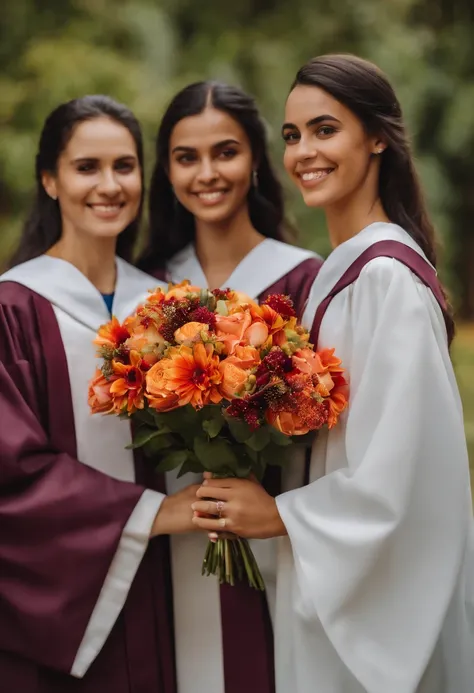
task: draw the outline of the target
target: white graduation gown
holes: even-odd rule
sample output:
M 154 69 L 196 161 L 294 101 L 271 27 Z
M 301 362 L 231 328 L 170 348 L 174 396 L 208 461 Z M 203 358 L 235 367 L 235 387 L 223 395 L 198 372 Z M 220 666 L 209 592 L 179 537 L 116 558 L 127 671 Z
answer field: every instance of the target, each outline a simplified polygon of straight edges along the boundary
M 172 573 L 180 576 L 179 585 L 174 579 L 173 590 L 175 622 L 180 636 L 176 638 L 176 651 L 179 693 L 197 693 L 196 682 L 199 681 L 199 690 L 208 693 L 225 693 L 224 683 L 221 614 L 218 581 L 211 577 L 200 577 L 201 566 L 207 542 L 207 535 L 192 535 L 171 536 Z M 244 292 L 255 299 L 269 287 L 305 260 L 317 256 L 312 252 L 291 246 L 272 239 L 265 239 L 240 262 L 223 286 Z M 207 280 L 197 258 L 193 244 L 189 245 L 172 259 L 168 266 L 168 279 L 175 283 L 189 279 L 191 284 L 203 287 L 207 286 Z M 274 616 L 276 591 L 276 540 L 254 540 L 251 544 L 265 582 L 270 613 Z M 168 473 L 167 478 L 167 490 L 171 493 L 193 482 L 200 483 L 202 476 L 186 474 L 178 480 L 175 473 Z
M 440 308 L 431 293 L 406 266 L 390 258 L 376 258 L 366 265 L 356 282 L 339 293 L 330 304 L 321 325 L 318 347 L 334 347 L 346 370 L 350 384 L 350 405 L 333 431 L 321 433 L 313 446 L 309 486 L 286 491 L 276 499 L 289 536 L 279 540 L 276 629 L 277 693 L 472 693 L 474 689 L 474 535 L 467 455 L 461 404 L 446 342 L 445 326 Z M 312 287 L 303 322 L 310 326 L 318 305 L 357 257 L 377 240 L 397 240 L 423 253 L 404 230 L 392 224 L 376 223 L 336 248 L 326 261 Z
M 131 441 L 130 424 L 113 416 L 91 416 L 88 404 L 88 382 L 94 375 L 98 362 L 92 343 L 100 326 L 111 319 L 102 295 L 77 268 L 63 260 L 44 255 L 14 267 L 0 277 L 0 281 L 12 281 L 25 286 L 50 301 L 58 322 L 67 360 L 74 414 L 78 460 L 112 477 L 129 482 L 135 482 L 133 452 L 125 448 Z M 134 577 L 147 547 L 153 522 L 165 496 L 152 490 L 145 490 L 126 524 L 116 552 L 72 667 L 71 674 L 77 677 L 83 676 L 102 648 L 124 604 Z M 116 258 L 117 279 L 112 312 L 122 322 L 147 296 L 148 290 L 164 284 L 132 266 L 120 258 Z

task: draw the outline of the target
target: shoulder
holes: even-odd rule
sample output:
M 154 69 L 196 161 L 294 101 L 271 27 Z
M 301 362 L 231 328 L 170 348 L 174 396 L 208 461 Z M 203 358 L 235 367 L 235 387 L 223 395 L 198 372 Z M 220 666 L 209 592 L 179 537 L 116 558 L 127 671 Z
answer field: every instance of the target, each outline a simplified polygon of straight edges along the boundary
M 0 305 L 18 309 L 22 311 L 35 310 L 35 306 L 42 304 L 49 304 L 48 300 L 41 296 L 31 289 L 17 282 L 13 279 L 6 279 L 0 278 Z

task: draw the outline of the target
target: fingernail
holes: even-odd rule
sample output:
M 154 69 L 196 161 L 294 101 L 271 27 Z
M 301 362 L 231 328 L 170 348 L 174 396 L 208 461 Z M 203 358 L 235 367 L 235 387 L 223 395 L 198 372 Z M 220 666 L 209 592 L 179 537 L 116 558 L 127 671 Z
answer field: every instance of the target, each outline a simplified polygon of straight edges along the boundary
M 195 504 L 192 504 L 191 507 L 192 510 L 195 510 Z
M 202 485 L 207 485 L 208 483 L 208 482 L 206 479 L 202 481 Z
M 216 540 L 217 542 L 218 537 L 217 533 L 209 533 L 209 535 L 208 535 L 210 540 L 215 542 Z

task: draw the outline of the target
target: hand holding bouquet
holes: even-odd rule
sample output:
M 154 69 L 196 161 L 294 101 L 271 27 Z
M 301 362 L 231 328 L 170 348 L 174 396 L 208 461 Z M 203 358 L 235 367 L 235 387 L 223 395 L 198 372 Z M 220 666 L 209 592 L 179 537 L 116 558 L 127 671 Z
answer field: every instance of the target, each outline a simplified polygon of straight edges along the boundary
M 178 474 L 207 471 L 218 477 L 247 477 L 253 474 L 261 481 L 267 464 L 287 464 L 293 436 L 300 436 L 327 426 L 331 428 L 347 405 L 347 388 L 340 362 L 331 349 L 317 352 L 308 344 L 309 334 L 297 321 L 291 301 L 283 295 L 271 295 L 261 306 L 240 292 L 202 289 L 184 283 L 169 287 L 167 294 L 158 288 L 122 325 L 114 318 L 100 329 L 95 342 L 103 362 L 90 384 L 89 401 L 92 412 L 132 417 L 135 421 L 133 447 L 143 447 L 146 454 L 155 461 L 158 473 L 179 468 Z M 218 575 L 221 582 L 233 583 L 245 575 L 251 585 L 262 590 L 264 586 L 258 567 L 245 539 L 220 539 L 208 545 L 202 573 Z

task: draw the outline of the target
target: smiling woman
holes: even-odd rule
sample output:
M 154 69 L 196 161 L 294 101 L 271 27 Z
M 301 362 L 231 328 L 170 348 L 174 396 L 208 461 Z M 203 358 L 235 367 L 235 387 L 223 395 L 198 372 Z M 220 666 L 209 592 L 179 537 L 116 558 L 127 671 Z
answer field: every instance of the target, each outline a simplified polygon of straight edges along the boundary
M 148 472 L 141 459 L 126 448 L 131 442 L 130 426 L 112 417 L 90 417 L 88 402 L 88 385 L 97 363 L 93 341 L 100 326 L 109 321 L 111 311 L 123 322 L 158 282 L 128 263 L 141 213 L 143 157 L 139 123 L 127 108 L 103 96 L 88 96 L 59 106 L 45 121 L 36 162 L 37 191 L 34 206 L 10 270 L 0 277 L 0 624 L 0 678 L 3 690 L 27 693 L 97 693 L 104 690 L 125 693 L 140 690 L 176 693 L 169 585 L 168 533 L 195 532 L 190 508 L 197 486 L 165 498 L 162 480 Z M 91 386 L 89 399 L 98 396 Z

